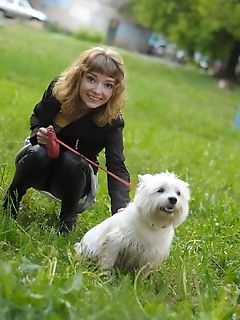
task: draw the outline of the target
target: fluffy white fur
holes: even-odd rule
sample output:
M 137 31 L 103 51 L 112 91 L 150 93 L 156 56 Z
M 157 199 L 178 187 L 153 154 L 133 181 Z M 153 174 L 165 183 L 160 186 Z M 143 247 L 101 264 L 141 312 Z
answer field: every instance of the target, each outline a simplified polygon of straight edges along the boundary
M 173 173 L 164 172 L 154 175 L 149 174 L 139 175 L 139 182 L 134 199 L 124 210 L 108 218 L 88 231 L 84 236 L 81 241 L 74 245 L 76 252 L 86 259 L 90 259 L 97 262 L 101 268 L 108 268 L 117 267 L 126 270 L 134 270 L 144 267 L 143 271 L 146 275 L 152 270 L 160 266 L 163 261 L 169 254 L 170 248 L 174 234 L 174 229 L 178 227 L 186 218 L 189 212 L 189 206 L 190 194 L 187 182 L 181 180 Z

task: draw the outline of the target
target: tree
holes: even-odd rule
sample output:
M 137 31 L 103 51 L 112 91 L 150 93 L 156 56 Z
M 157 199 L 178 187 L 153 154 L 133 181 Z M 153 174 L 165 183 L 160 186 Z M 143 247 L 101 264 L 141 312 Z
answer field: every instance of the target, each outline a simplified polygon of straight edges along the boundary
M 191 53 L 195 51 L 201 51 L 213 58 L 221 59 L 227 62 L 224 72 L 222 76 L 226 79 L 233 81 L 237 81 L 235 70 L 240 54 L 240 0 L 182 0 L 129 0 L 129 4 L 128 8 L 137 21 L 146 27 L 150 28 L 154 31 L 163 33 L 170 40 L 174 41 L 186 49 Z

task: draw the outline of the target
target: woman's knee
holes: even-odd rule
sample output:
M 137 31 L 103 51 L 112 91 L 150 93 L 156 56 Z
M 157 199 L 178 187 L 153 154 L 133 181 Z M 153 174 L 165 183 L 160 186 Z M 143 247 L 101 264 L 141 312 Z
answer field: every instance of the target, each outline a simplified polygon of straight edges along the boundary
M 83 172 L 87 174 L 89 173 L 89 165 L 87 161 L 86 160 L 70 151 L 67 151 L 60 154 L 59 162 L 64 170 L 66 168 L 70 171 L 77 174 L 77 172 Z
M 18 164 L 23 163 L 21 164 L 26 163 L 26 164 L 31 166 L 32 167 L 43 168 L 47 167 L 51 163 L 51 159 L 49 158 L 45 147 L 40 145 L 35 145 L 30 147 L 26 154 L 22 157 L 18 163 Z

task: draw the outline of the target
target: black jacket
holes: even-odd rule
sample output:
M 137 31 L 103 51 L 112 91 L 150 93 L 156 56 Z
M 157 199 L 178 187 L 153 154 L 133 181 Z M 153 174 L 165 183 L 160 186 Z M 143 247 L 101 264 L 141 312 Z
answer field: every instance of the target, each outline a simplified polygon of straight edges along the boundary
M 92 118 L 94 111 L 76 120 L 60 129 L 57 134 L 58 138 L 71 147 L 74 148 L 78 138 L 78 148 L 79 152 L 91 160 L 97 163 L 97 158 L 100 152 L 105 149 L 106 166 L 108 171 L 109 171 L 129 182 L 130 178 L 129 174 L 124 163 L 125 159 L 123 152 L 124 147 L 122 133 L 124 126 L 124 122 L 121 116 L 114 120 L 110 124 L 100 127 L 93 122 Z M 55 79 L 50 84 L 48 88 L 44 93 L 42 99 L 35 107 L 32 115 L 30 119 L 30 126 L 31 132 L 30 141 L 32 145 L 37 144 L 37 132 L 40 127 L 48 127 L 50 124 L 53 125 L 53 119 L 60 110 L 62 104 L 51 94 Z M 114 178 L 108 175 L 108 192 L 111 199 L 111 207 L 113 215 L 119 208 L 125 207 L 129 201 L 129 187 L 120 182 Z M 97 168 L 92 166 L 95 173 L 97 172 Z

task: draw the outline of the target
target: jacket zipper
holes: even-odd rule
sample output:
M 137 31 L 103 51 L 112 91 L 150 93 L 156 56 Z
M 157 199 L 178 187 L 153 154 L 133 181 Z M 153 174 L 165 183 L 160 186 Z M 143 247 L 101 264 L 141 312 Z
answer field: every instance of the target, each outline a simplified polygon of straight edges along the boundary
M 77 139 L 75 145 L 75 150 L 78 150 L 79 139 Z

